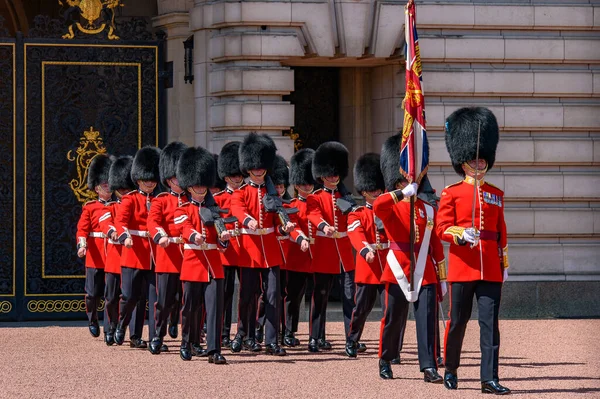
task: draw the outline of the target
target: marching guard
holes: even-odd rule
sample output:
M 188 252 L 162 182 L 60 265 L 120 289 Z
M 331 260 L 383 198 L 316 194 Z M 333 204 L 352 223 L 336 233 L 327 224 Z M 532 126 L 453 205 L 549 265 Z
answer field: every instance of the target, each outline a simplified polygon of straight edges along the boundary
M 182 325 L 180 354 L 181 360 L 190 361 L 197 350 L 192 346 L 199 337 L 200 323 L 200 310 L 203 304 L 206 312 L 207 330 L 206 341 L 207 347 L 205 353 L 208 357 L 208 363 L 226 364 L 226 359 L 221 353 L 221 334 L 223 311 L 223 282 L 224 274 L 218 247 L 226 248 L 230 237 L 230 232 L 225 229 L 219 229 L 216 219 L 220 217 L 216 204 L 209 190 L 215 183 L 217 165 L 212 155 L 202 147 L 185 149 L 179 160 L 177 171 L 177 177 L 180 188 L 189 191 L 190 201 L 176 209 L 174 222 L 185 242 L 183 249 L 183 261 L 180 278 L 183 283 Z
M 340 278 L 342 293 L 342 304 L 346 337 L 349 332 L 350 321 L 354 304 L 354 274 L 355 266 L 351 243 L 347 234 L 347 213 L 343 213 L 336 202 L 347 194 L 339 192 L 345 189 L 342 182 L 348 174 L 348 150 L 344 145 L 338 142 L 325 142 L 318 147 L 313 158 L 312 171 L 315 180 L 323 184 L 323 188 L 315 191 L 307 199 L 307 212 L 309 221 L 315 228 L 316 233 L 315 242 L 312 252 L 313 257 L 311 268 L 313 275 L 314 286 L 310 316 L 310 338 L 307 349 L 311 352 L 331 349 L 331 345 L 325 338 L 325 329 L 326 313 L 329 294 L 335 277 Z
M 172 142 L 164 147 L 160 154 L 159 165 L 159 172 L 162 185 L 167 188 L 169 192 L 164 192 L 156 196 L 152 201 L 147 221 L 148 231 L 156 247 L 155 256 L 155 267 L 157 302 L 148 304 L 155 307 L 155 319 L 148 322 L 155 323 L 155 333 L 149 344 L 149 349 L 152 354 L 158 354 L 162 351 L 167 351 L 168 347 L 162 342 L 167 332 L 167 321 L 173 312 L 178 312 L 179 308 L 177 300 L 181 284 L 179 278 L 183 258 L 181 246 L 183 241 L 174 222 L 174 215 L 177 208 L 187 201 L 186 193 L 179 185 L 176 175 L 178 162 L 181 155 L 187 148 L 185 144 L 178 142 Z
M 415 200 L 414 217 L 415 232 L 414 255 L 416 262 L 414 269 L 414 287 L 411 291 L 410 282 L 411 255 L 410 250 L 410 225 L 411 221 L 409 197 L 417 194 L 417 183 L 409 183 L 401 176 L 398 150 L 400 147 L 401 133 L 386 139 L 381 152 L 381 168 L 386 186 L 388 192 L 377 198 L 374 203 L 374 214 L 382 220 L 390 243 L 386 266 L 383 272 L 381 280 L 385 285 L 384 311 L 382 320 L 379 353 L 379 376 L 384 379 L 393 379 L 391 361 L 398 355 L 401 335 L 405 327 L 410 301 L 414 304 L 416 324 L 419 367 L 423 374 L 425 383 L 442 383 L 442 378 L 437 371 L 437 358 L 435 341 L 437 317 L 437 285 L 440 281 L 443 291 L 445 286 L 445 262 L 442 244 L 434 229 L 435 212 L 433 207 L 418 198 Z
M 504 215 L 504 192 L 484 180 L 486 173 L 493 167 L 499 136 L 498 124 L 494 115 L 487 107 L 459 108 L 447 118 L 445 141 L 454 169 L 464 179 L 442 190 L 437 219 L 437 231 L 442 239 L 450 243 L 448 280 L 450 284 L 450 314 L 445 333 L 445 368 L 444 383 L 447 389 L 457 389 L 461 351 L 466 327 L 471 315 L 473 297 L 476 297 L 479 312 L 481 359 L 480 375 L 482 393 L 509 394 L 510 390 L 500 384 L 498 370 L 500 338 L 498 318 L 503 283 L 507 278 L 508 260 L 507 233 Z
M 80 258 L 85 257 L 85 266 L 86 270 L 85 285 L 86 294 L 85 299 L 86 312 L 90 334 L 97 338 L 100 334 L 97 309 L 104 293 L 105 285 L 104 277 L 105 273 L 104 269 L 106 260 L 105 247 L 106 236 L 101 229 L 101 222 L 111 216 L 108 205 L 113 194 L 108 184 L 109 172 L 112 161 L 109 156 L 101 154 L 93 158 L 89 166 L 87 184 L 89 190 L 94 191 L 98 194 L 98 200 L 90 201 L 84 204 L 77 228 L 77 253 Z M 106 334 L 108 328 L 108 318 L 104 319 L 104 329 Z

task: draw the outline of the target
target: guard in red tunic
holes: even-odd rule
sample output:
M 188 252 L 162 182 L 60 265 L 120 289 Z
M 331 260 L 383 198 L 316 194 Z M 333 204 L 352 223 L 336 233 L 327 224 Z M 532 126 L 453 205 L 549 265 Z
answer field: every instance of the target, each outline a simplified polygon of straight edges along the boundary
M 153 274 L 153 262 L 152 258 L 155 251 L 155 245 L 150 236 L 147 226 L 147 218 L 154 192 L 159 180 L 159 165 L 160 150 L 154 147 L 145 147 L 137 151 L 132 166 L 131 177 L 139 189 L 123 196 L 116 220 L 118 239 L 123 245 L 121 257 L 121 286 L 122 294 L 120 304 L 120 313 L 119 322 L 115 334 L 115 343 L 122 345 L 125 335 L 125 330 L 130 323 L 132 314 L 138 302 L 142 299 L 148 298 L 148 292 Z M 131 337 L 130 346 L 143 349 L 147 348 L 147 343 L 142 339 L 141 331 L 135 331 L 135 335 Z M 151 334 L 154 327 L 153 306 L 149 306 L 150 312 L 149 317 Z
M 233 298 L 235 290 L 235 276 L 239 271 L 240 259 L 248 259 L 247 251 L 240 245 L 242 237 L 239 237 L 239 222 L 227 223 L 227 228 L 230 232 L 232 237 L 227 248 L 221 254 L 221 259 L 224 270 L 224 313 L 222 333 L 222 347 L 230 348 L 230 331 L 231 331 Z M 243 177 L 239 167 L 239 142 L 229 142 L 222 147 L 217 164 L 218 178 L 225 182 L 225 187 L 213 196 L 220 209 L 229 210 L 223 217 L 231 217 L 231 197 L 234 191 L 238 189 L 243 183 Z
M 177 164 L 182 153 L 186 150 L 187 146 L 180 142 L 172 142 L 164 147 L 160 155 L 159 168 L 161 183 L 168 188 L 168 192 L 164 192 L 158 195 L 152 201 L 147 221 L 148 230 L 153 241 L 156 245 L 155 262 L 157 300 L 155 304 L 148 304 L 155 307 L 155 320 L 148 320 L 155 323 L 155 334 L 149 345 L 149 349 L 152 354 L 158 354 L 169 349 L 162 343 L 167 331 L 167 321 L 173 310 L 177 306 L 178 292 L 181 284 L 179 278 L 183 258 L 181 245 L 184 243 L 174 222 L 174 215 L 177 208 L 187 201 L 186 192 L 179 186 L 176 174 Z
M 292 215 L 292 220 L 296 225 L 295 230 L 289 235 L 289 241 L 284 241 L 285 269 L 286 283 L 285 294 L 283 299 L 284 305 L 285 325 L 283 341 L 284 346 L 293 347 L 297 346 L 301 343 L 295 336 L 298 330 L 300 310 L 305 293 L 307 280 L 310 276 L 311 259 L 310 244 L 315 239 L 311 237 L 315 228 L 308 222 L 306 199 L 314 190 L 316 183 L 312 175 L 312 162 L 315 151 L 311 149 L 302 149 L 295 153 L 290 160 L 289 180 L 297 192 L 297 197 L 291 200 L 289 206 L 298 209 L 298 213 Z
M 223 310 L 223 270 L 218 248 L 225 248 L 231 235 L 223 223 L 219 223 L 220 215 L 219 210 L 209 190 L 214 185 L 216 176 L 216 164 L 212 155 L 202 147 L 188 148 L 182 155 L 177 166 L 177 178 L 180 187 L 189 192 L 190 202 L 176 209 L 174 222 L 185 242 L 183 249 L 184 252 L 180 278 L 183 284 L 182 327 L 182 340 L 180 350 L 180 358 L 187 361 L 191 360 L 193 353 L 192 343 L 199 327 L 199 313 L 203 303 L 206 311 L 207 329 L 206 339 L 208 363 L 225 364 L 227 359 L 221 354 L 221 334 Z
M 317 190 L 307 197 L 307 209 L 308 219 L 315 228 L 315 243 L 311 250 L 313 258 L 312 265 L 314 287 L 311 305 L 310 320 L 310 337 L 308 348 L 309 352 L 317 352 L 321 349 L 327 350 L 331 348 L 331 344 L 325 340 L 325 324 L 328 299 L 334 279 L 339 278 L 342 291 L 342 304 L 346 337 L 349 332 L 350 321 L 354 304 L 354 273 L 355 267 L 351 244 L 347 234 L 347 214 L 353 209 L 352 199 L 342 182 L 348 174 L 348 151 L 345 146 L 338 142 L 327 142 L 320 145 L 316 150 L 312 165 L 313 176 L 316 181 L 323 184 L 323 189 Z M 340 199 L 345 203 L 342 210 Z
M 280 268 L 282 257 L 275 233 L 276 227 L 282 234 L 292 232 L 294 223 L 288 222 L 283 227 L 277 212 L 268 212 L 267 206 L 280 198 L 272 198 L 277 194 L 268 194 L 265 181 L 268 172 L 272 169 L 276 153 L 276 147 L 272 139 L 266 134 L 259 135 L 251 132 L 243 141 L 239 151 L 241 172 L 248 174 L 248 182 L 233 194 L 231 201 L 232 214 L 241 222 L 242 246 L 248 251 L 249 264 L 241 269 L 240 282 L 240 296 L 238 332 L 231 346 L 233 351 L 240 351 L 243 338 L 249 333 L 253 334 L 256 317 L 255 309 L 261 281 L 266 283 L 265 335 L 266 353 L 272 355 L 285 356 L 287 352 L 278 345 L 278 329 L 280 321 L 280 303 L 281 299 L 280 282 Z M 260 349 L 260 345 L 251 337 L 246 340 L 246 347 L 252 350 Z
M 381 157 L 381 169 L 388 192 L 377 198 L 374 203 L 374 214 L 382 220 L 390 244 L 386 264 L 381 280 L 385 285 L 384 309 L 382 318 L 379 354 L 379 373 L 381 378 L 386 379 L 394 378 L 390 363 L 398 355 L 401 334 L 405 327 L 410 301 L 414 306 L 417 335 L 417 344 L 419 364 L 425 382 L 434 383 L 442 383 L 442 378 L 437 371 L 437 358 L 435 342 L 437 315 L 437 288 L 439 282 L 445 280 L 445 261 L 443 247 L 434 227 L 435 211 L 433 207 L 418 198 L 415 200 L 414 217 L 415 234 L 414 247 L 414 286 L 412 290 L 410 284 L 411 273 L 410 234 L 411 215 L 410 196 L 416 195 L 417 187 L 415 183 L 408 185 L 406 180 L 400 175 L 399 153 L 401 133 L 387 139 L 382 148 Z M 445 289 L 445 282 L 441 282 L 443 292 Z
M 115 193 L 116 201 L 111 201 L 107 206 L 111 215 L 104 217 L 100 223 L 101 229 L 108 238 L 106 249 L 105 276 L 105 316 L 108 322 L 108 331 L 105 327 L 105 343 L 110 346 L 114 344 L 114 335 L 118 321 L 119 315 L 119 299 L 121 292 L 120 288 L 121 280 L 121 252 L 122 246 L 117 240 L 117 230 L 115 226 L 115 222 L 121 201 L 121 197 L 127 193 L 133 190 L 135 186 L 130 177 L 131 167 L 133 160 L 132 156 L 122 156 L 113 161 L 110 167 L 108 182 L 110 190 Z M 135 325 L 136 321 L 141 320 L 143 325 L 143 319 L 145 311 L 145 302 L 143 306 L 137 307 L 131 324 Z M 140 310 L 143 312 L 138 316 Z
M 373 308 L 378 294 L 381 296 L 383 289 L 380 279 L 385 266 L 389 246 L 381 220 L 375 217 L 373 211 L 373 203 L 385 189 L 384 179 L 380 167 L 380 155 L 373 153 L 367 153 L 360 157 L 354 165 L 354 185 L 357 192 L 365 198 L 365 206 L 359 208 L 348 215 L 348 235 L 357 254 L 356 259 L 355 282 L 356 286 L 355 305 L 352 315 L 349 334 L 346 343 L 345 351 L 348 357 L 356 357 L 358 352 L 366 351 L 366 346 L 359 343 L 367 317 Z
M 104 272 L 106 256 L 105 251 L 105 245 L 106 235 L 102 232 L 100 224 L 103 220 L 111 216 L 110 211 L 107 205 L 110 201 L 112 194 L 108 182 L 111 159 L 106 155 L 96 155 L 89 166 L 87 183 L 88 189 L 97 193 L 99 199 L 87 202 L 82 208 L 81 216 L 77 225 L 77 253 L 80 258 L 85 257 L 86 276 L 85 283 L 86 296 L 85 301 L 90 333 L 93 337 L 98 337 L 100 333 L 97 310 L 104 292 Z M 105 333 L 107 329 L 107 320 L 105 320 Z
M 499 384 L 498 364 L 500 339 L 498 317 L 503 283 L 507 278 L 508 259 L 506 226 L 504 216 L 504 194 L 502 190 L 484 181 L 485 173 L 493 167 L 499 134 L 496 118 L 488 108 L 460 108 L 446 119 L 446 144 L 454 169 L 464 180 L 447 187 L 442 191 L 437 220 L 437 231 L 442 239 L 450 243 L 448 280 L 450 284 L 450 319 L 447 323 L 445 339 L 445 367 L 444 384 L 449 389 L 457 389 L 461 350 L 466 327 L 471 315 L 473 296 L 477 298 L 479 313 L 481 359 L 481 388 L 483 393 L 506 394 L 511 390 Z

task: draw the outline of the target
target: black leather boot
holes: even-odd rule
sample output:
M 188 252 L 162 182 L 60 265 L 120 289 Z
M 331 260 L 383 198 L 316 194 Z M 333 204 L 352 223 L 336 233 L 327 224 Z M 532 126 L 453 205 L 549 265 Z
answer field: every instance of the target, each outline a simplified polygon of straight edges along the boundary
M 481 392 L 483 393 L 499 395 L 503 395 L 510 394 L 511 390 L 508 388 L 501 385 L 500 384 L 498 380 L 492 380 L 490 381 L 482 382 L 481 387 Z
M 379 374 L 382 379 L 393 379 L 393 373 L 391 367 L 390 362 L 387 361 L 383 359 L 379 359 Z

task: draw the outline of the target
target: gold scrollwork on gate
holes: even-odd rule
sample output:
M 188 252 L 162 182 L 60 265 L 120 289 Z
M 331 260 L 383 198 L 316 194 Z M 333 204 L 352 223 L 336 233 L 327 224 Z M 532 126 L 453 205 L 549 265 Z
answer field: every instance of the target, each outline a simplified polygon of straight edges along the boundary
M 86 312 L 85 301 L 82 299 L 73 299 L 71 300 L 32 300 L 27 303 L 27 309 L 29 312 L 36 313 L 63 312 Z M 104 309 L 105 303 L 102 299 L 97 309 L 101 313 Z M 0 303 L 0 310 L 4 306 L 2 301 Z
M 77 169 L 77 177 L 68 182 L 70 187 L 79 202 L 82 203 L 95 199 L 96 193 L 87 189 L 87 179 L 89 166 L 94 157 L 100 154 L 106 154 L 107 150 L 104 146 L 103 140 L 99 132 L 90 127 L 90 129 L 84 132 L 80 140 L 79 146 L 75 151 L 76 155 L 72 154 L 72 149 L 67 154 L 67 159 L 72 162 L 75 161 Z
M 284 132 L 283 134 L 291 139 L 294 143 L 294 150 L 295 152 L 302 148 L 303 146 L 303 142 L 301 138 L 299 133 L 295 132 L 293 128 L 290 128 L 289 132 Z
M 75 35 L 73 30 L 75 26 L 80 31 L 86 34 L 94 35 L 104 31 L 108 24 L 109 29 L 108 36 L 108 40 L 118 40 L 120 37 L 114 34 L 115 28 L 115 8 L 124 6 L 120 0 L 58 0 L 59 5 L 79 9 L 80 15 L 88 22 L 84 27 L 78 22 L 71 24 L 68 29 L 68 33 L 62 36 L 63 39 L 73 39 Z M 98 26 L 96 25 L 101 16 L 103 10 L 107 11 L 110 17 L 110 23 L 103 22 Z
M 10 313 L 10 312 L 12 309 L 12 303 L 8 301 L 0 301 L 0 313 Z

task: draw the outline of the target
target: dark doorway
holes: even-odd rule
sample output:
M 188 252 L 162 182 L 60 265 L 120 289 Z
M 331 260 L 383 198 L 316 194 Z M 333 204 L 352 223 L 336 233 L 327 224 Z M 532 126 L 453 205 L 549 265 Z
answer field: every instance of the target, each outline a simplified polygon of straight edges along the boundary
M 295 90 L 289 95 L 283 97 L 283 101 L 289 101 L 295 105 L 295 125 L 293 129 L 294 133 L 299 134 L 300 148 L 311 148 L 315 149 L 323 142 L 339 139 L 339 68 L 301 67 L 291 67 L 294 71 L 294 80 Z

